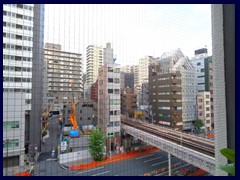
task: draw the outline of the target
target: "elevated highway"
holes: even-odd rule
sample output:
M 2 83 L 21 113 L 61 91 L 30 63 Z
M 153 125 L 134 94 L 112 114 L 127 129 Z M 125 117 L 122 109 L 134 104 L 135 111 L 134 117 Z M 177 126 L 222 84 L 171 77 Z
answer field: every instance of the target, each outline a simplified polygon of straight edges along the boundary
M 169 153 L 187 162 L 208 172 L 214 175 L 215 171 L 215 153 L 214 142 L 210 140 L 204 138 L 198 137 L 191 135 L 178 131 L 173 130 L 168 128 L 156 126 L 151 124 L 142 122 L 137 120 L 127 119 L 122 115 L 121 121 L 121 125 L 124 132 L 133 136 L 136 138 L 141 140 L 153 146 L 160 148 L 160 149 Z

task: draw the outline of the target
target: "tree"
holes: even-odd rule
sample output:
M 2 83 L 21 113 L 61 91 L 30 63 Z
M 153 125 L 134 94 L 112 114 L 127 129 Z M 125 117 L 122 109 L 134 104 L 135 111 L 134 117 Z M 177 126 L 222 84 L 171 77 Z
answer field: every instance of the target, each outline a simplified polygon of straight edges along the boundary
M 231 149 L 223 148 L 225 149 L 221 149 L 220 152 L 220 153 L 228 159 L 231 163 L 226 165 L 220 165 L 220 168 L 224 171 L 234 176 L 235 176 L 235 151 Z
M 201 127 L 205 126 L 204 125 L 202 121 L 203 120 L 196 119 L 196 121 L 194 123 L 194 128 L 193 132 L 196 134 L 198 134 L 202 133 Z
M 103 160 L 104 156 L 104 147 L 105 137 L 103 132 L 97 128 L 95 130 L 94 129 L 90 135 L 89 142 L 89 151 L 91 156 L 93 160 L 98 161 L 99 161 Z

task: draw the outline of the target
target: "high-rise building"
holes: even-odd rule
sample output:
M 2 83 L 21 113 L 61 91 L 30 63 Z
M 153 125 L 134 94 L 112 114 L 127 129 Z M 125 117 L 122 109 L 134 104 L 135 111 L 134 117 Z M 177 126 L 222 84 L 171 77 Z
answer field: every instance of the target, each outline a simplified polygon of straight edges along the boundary
M 89 87 L 95 82 L 96 82 L 98 75 L 98 71 L 100 67 L 104 64 L 104 50 L 102 46 L 93 45 L 89 45 L 87 48 L 87 57 L 86 61 L 87 63 L 86 78 L 86 82 L 89 86 Z
M 138 69 L 139 73 L 138 71 L 139 77 L 138 75 L 139 81 L 138 79 L 138 84 L 141 85 L 144 83 L 148 83 L 148 66 L 152 63 L 158 60 L 160 58 L 150 56 L 146 56 L 140 59 L 139 60 Z
M 121 114 L 128 115 L 128 116 L 132 116 L 134 115 L 134 111 L 137 110 L 137 103 L 136 105 L 137 99 L 136 99 L 137 97 L 135 93 L 134 95 L 133 89 L 128 87 L 126 88 L 121 89 Z
M 72 98 L 72 88 L 70 85 L 70 81 L 74 82 L 73 88 L 74 94 L 74 100 L 78 100 L 81 98 L 83 90 L 82 77 L 82 55 L 78 53 L 67 52 L 61 50 L 61 45 L 56 44 L 46 43 L 44 51 L 44 59 L 47 63 L 47 68 L 48 90 L 48 95 L 51 100 L 53 96 L 53 111 L 59 112 L 63 109 L 63 105 L 67 104 Z
M 125 65 L 127 66 L 122 66 L 120 69 L 120 73 L 121 71 L 120 76 L 121 76 L 120 81 L 121 79 L 120 86 L 121 88 L 125 88 L 128 87 L 134 89 L 134 70 L 135 66 L 133 65 L 129 66 L 131 65 Z M 137 74 L 136 76 L 138 76 Z
M 197 91 L 199 92 L 203 92 L 205 91 L 210 92 L 210 96 L 211 112 L 211 124 L 213 125 L 214 121 L 214 117 L 213 94 L 213 75 L 212 60 L 212 56 L 207 56 L 207 49 L 205 48 L 197 50 L 196 49 L 195 54 L 196 56 L 192 58 L 191 62 L 193 65 L 195 69 L 195 74 L 197 86 Z
M 136 93 L 140 91 L 141 89 L 140 90 L 139 79 L 139 66 L 137 65 L 133 66 L 132 68 L 134 75 L 134 92 Z
M 206 129 L 206 133 L 207 132 L 211 131 L 212 127 L 211 129 L 211 111 L 210 96 L 210 92 L 205 91 L 203 92 L 198 92 L 197 97 L 197 111 L 198 115 L 197 116 L 200 121 L 201 119 Z
M 194 120 L 196 119 L 196 92 L 195 73 L 194 68 L 190 61 L 188 57 L 184 56 L 180 49 L 179 49 L 166 53 L 161 56 L 160 60 L 154 63 L 149 66 L 149 100 L 151 113 L 154 121 L 158 124 L 180 130 L 188 130 L 192 129 Z
M 22 166 L 24 162 L 24 146 L 31 144 L 34 146 L 35 151 L 39 151 L 40 147 L 41 133 L 41 123 L 42 93 L 43 52 L 44 24 L 44 5 L 40 4 L 4 4 L 3 7 L 3 77 L 4 105 L 3 120 L 4 124 L 3 133 L 4 149 L 3 147 L 4 167 L 17 166 Z
M 116 64 L 113 55 L 113 50 L 110 43 L 107 43 L 106 48 L 104 48 L 104 65 L 99 69 L 98 84 L 98 124 L 99 128 L 105 132 L 107 139 L 107 152 L 117 145 L 120 145 L 120 104 L 121 106 L 120 97 L 120 70 L 119 65 Z

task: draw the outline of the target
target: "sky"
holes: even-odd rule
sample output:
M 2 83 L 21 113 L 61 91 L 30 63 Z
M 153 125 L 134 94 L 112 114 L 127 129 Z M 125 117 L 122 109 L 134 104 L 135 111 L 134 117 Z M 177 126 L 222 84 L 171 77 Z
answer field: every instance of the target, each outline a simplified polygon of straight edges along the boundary
M 164 52 L 179 48 L 181 49 L 184 55 L 190 58 L 194 56 L 194 50 L 207 47 L 210 56 L 212 53 L 211 26 L 211 4 L 191 4 L 193 5 L 179 4 L 176 5 L 172 4 L 152 4 L 148 5 L 144 4 L 71 4 L 68 5 L 64 4 L 59 5 L 55 4 L 45 4 L 45 42 L 52 43 L 61 44 L 63 50 L 83 54 L 84 64 L 86 66 L 86 47 L 89 45 L 101 45 L 105 48 L 107 41 L 112 44 L 114 55 L 117 59 L 116 63 L 123 65 L 129 65 L 138 64 L 139 59 L 147 55 L 158 57 L 162 55 Z M 84 66 L 84 71 L 87 69 Z

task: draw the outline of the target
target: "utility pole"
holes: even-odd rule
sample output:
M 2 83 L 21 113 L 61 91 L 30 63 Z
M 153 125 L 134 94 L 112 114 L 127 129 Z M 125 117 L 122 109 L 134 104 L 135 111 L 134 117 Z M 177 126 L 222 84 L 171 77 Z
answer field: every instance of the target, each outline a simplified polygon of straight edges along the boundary
M 169 169 L 168 167 L 169 176 L 171 176 L 171 155 L 172 154 L 168 153 L 168 161 Z

